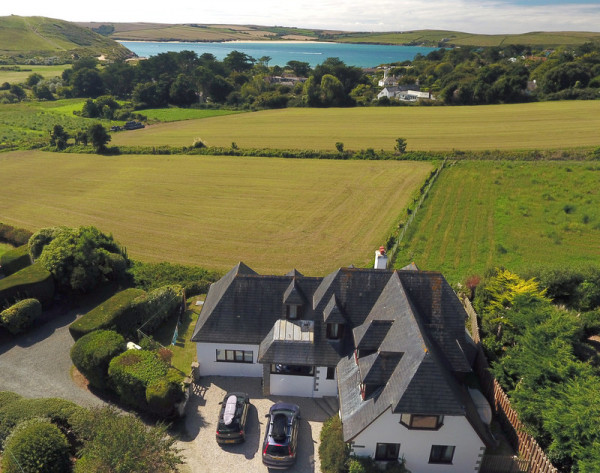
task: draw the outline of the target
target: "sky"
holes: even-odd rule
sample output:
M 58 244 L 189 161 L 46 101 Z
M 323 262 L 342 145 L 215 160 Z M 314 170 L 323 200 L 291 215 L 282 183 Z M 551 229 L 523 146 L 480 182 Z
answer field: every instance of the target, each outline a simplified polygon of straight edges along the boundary
M 228 0 L 224 1 L 172 0 L 168 2 L 151 1 L 103 0 L 99 2 L 84 2 L 80 0 L 28 0 L 19 2 L 0 0 L 0 15 L 43 16 L 72 21 L 120 22 L 196 23 L 213 24 L 252 24 L 264 26 L 286 26 L 353 31 L 405 31 L 421 29 L 436 29 L 488 34 L 521 33 L 536 31 L 600 31 L 600 0 Z

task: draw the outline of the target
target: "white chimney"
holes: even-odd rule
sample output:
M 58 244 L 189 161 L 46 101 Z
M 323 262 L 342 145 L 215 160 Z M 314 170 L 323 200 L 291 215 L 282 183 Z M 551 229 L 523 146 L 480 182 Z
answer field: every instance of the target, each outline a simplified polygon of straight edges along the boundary
M 375 258 L 374 269 L 383 269 L 383 270 L 387 269 L 387 263 L 388 259 L 387 257 L 385 248 L 382 245 L 375 253 Z

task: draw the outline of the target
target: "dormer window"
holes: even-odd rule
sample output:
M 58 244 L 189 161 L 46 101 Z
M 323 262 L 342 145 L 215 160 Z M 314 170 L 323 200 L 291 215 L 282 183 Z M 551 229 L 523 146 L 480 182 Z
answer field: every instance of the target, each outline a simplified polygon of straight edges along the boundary
M 343 334 L 344 324 L 336 323 L 328 323 L 327 326 L 327 331 L 326 335 L 327 339 L 332 340 L 337 340 L 341 339 Z
M 366 399 L 378 390 L 378 389 L 382 387 L 381 385 L 360 383 L 360 390 L 362 399 L 364 400 Z
M 410 429 L 429 430 L 438 430 L 443 424 L 443 415 L 427 415 L 405 414 L 401 415 L 400 423 L 404 425 Z
M 286 306 L 286 318 L 292 320 L 300 318 L 302 314 L 302 306 L 298 305 L 295 305 L 289 304 L 287 305 Z

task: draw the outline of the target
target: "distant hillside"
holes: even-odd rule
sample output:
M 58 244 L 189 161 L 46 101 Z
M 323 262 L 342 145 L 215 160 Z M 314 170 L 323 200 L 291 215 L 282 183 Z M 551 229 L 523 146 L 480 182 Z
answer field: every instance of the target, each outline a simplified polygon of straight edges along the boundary
M 23 17 L 11 15 L 13 16 L 0 17 L 0 63 L 63 62 L 77 56 L 99 56 L 103 55 L 108 59 L 122 58 L 132 54 L 129 50 L 113 40 L 96 33 L 87 28 L 83 28 L 73 23 L 61 20 L 42 17 Z
M 178 24 L 144 23 L 77 23 L 78 25 L 88 27 L 113 39 L 128 41 L 171 41 L 214 42 L 238 40 L 254 41 L 259 40 L 307 40 L 408 45 L 445 46 L 504 46 L 512 44 L 527 45 L 537 47 L 554 47 L 562 45 L 578 45 L 588 42 L 600 42 L 600 32 L 536 32 L 514 35 L 486 35 L 440 30 L 425 30 L 402 32 L 369 33 L 361 32 L 348 32 L 332 30 L 317 30 L 301 28 L 242 25 Z

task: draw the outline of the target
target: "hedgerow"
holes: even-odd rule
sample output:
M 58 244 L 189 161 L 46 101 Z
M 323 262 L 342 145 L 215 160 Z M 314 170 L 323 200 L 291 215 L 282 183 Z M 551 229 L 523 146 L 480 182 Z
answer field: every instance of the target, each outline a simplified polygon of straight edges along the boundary
M 5 276 L 10 275 L 30 265 L 31 264 L 31 260 L 29 256 L 27 245 L 23 245 L 8 251 L 1 255 L 0 256 L 0 267 Z
M 110 362 L 108 372 L 110 386 L 119 396 L 124 403 L 131 406 L 146 410 L 148 406 L 146 399 L 146 389 L 148 385 L 161 378 L 165 377 L 169 369 L 168 364 L 161 359 L 157 353 L 149 351 L 132 349 L 127 351 L 116 357 Z
M 30 231 L 25 229 L 14 227 L 8 224 L 0 223 L 0 242 L 8 243 L 14 246 L 21 246 L 27 243 L 32 234 Z
M 184 398 L 184 392 L 182 389 L 182 384 L 184 377 L 182 373 L 175 369 L 170 368 L 165 376 L 155 380 L 149 383 L 146 389 L 146 401 L 150 411 L 160 416 L 165 417 L 173 414 L 175 404 L 181 402 Z
M 71 471 L 69 444 L 66 437 L 56 426 L 49 422 L 41 419 L 31 419 L 18 425 L 5 443 L 4 452 L 2 459 L 2 472 L 7 473 L 66 473 Z
M 145 294 L 145 291 L 135 288 L 128 288 L 116 294 L 81 317 L 69 326 L 69 332 L 76 341 L 84 335 L 97 330 L 114 330 L 120 333 L 126 330 L 127 326 L 134 320 L 135 308 L 133 302 L 135 299 Z
M 176 284 L 183 286 L 187 297 L 207 292 L 210 284 L 218 280 L 222 275 L 216 271 L 212 271 L 196 266 L 176 264 L 166 262 L 156 263 L 150 263 L 134 261 L 128 272 L 132 277 L 136 287 L 149 291 L 165 285 Z
M 1 312 L 0 313 L 0 323 L 12 334 L 17 334 L 25 331 L 32 326 L 37 319 L 42 315 L 42 307 L 40 303 L 37 299 L 30 298 L 22 300 Z
M 54 281 L 52 275 L 47 270 L 37 263 L 35 263 L 7 277 L 0 280 L 0 307 L 6 307 L 17 300 L 25 298 L 36 298 L 44 305 L 50 303 L 54 295 Z
M 86 378 L 91 386 L 101 389 L 107 388 L 108 369 L 110 361 L 115 357 L 126 350 L 126 343 L 124 338 L 116 332 L 105 330 L 97 330 L 83 336 L 77 340 L 71 349 L 70 355 L 74 365 Z
M 320 435 L 319 455 L 321 463 L 321 469 L 323 473 L 341 473 L 346 471 L 346 466 L 349 456 L 349 451 L 348 446 L 343 439 L 342 424 L 339 416 L 337 415 L 324 422 Z
M 58 426 L 66 430 L 70 428 L 73 417 L 77 415 L 83 408 L 72 402 L 63 399 L 53 398 L 32 399 L 20 397 L 0 406 L 0 449 L 2 448 L 7 437 L 20 422 L 30 419 L 37 418 L 42 418 L 47 419 Z

